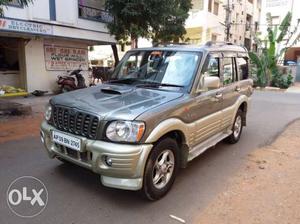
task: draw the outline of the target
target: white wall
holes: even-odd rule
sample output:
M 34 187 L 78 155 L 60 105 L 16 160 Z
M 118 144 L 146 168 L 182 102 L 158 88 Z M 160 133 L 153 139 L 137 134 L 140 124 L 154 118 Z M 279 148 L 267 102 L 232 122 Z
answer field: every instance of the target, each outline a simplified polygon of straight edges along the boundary
M 292 11 L 292 22 L 291 24 L 293 28 L 297 25 L 297 20 L 300 19 L 300 10 L 299 12 L 300 6 L 300 1 L 298 0 L 275 0 L 277 1 L 271 0 L 263 0 L 262 3 L 262 11 L 260 23 L 262 24 L 266 24 L 266 14 L 271 12 L 271 16 L 279 16 L 279 23 L 281 23 L 288 11 Z M 263 25 L 265 26 L 261 26 L 262 36 L 268 35 L 267 34 L 267 26 Z M 273 7 L 268 7 L 267 3 L 269 3 L 273 1 L 278 3 L 278 5 L 274 5 Z M 298 34 L 300 33 L 300 29 L 298 29 Z M 297 46 L 300 46 L 300 43 L 298 43 Z M 296 37 L 296 35 L 293 36 Z
M 41 21 L 49 21 L 50 19 L 49 4 L 49 0 L 36 0 L 33 5 L 32 5 L 28 8 L 29 14 L 29 18 L 30 20 Z
M 52 92 L 58 88 L 56 81 L 58 75 L 63 75 L 66 73 L 63 71 L 47 71 L 45 65 L 44 48 L 44 44 L 56 45 L 58 46 L 71 47 L 86 48 L 89 46 L 83 43 L 68 41 L 63 41 L 47 39 L 42 39 L 32 40 L 25 46 L 26 73 L 27 73 L 27 89 L 30 93 L 35 90 L 46 90 Z M 87 72 L 83 72 L 85 79 L 88 84 L 88 76 Z
M 3 8 L 5 17 L 7 17 L 19 19 L 28 20 L 29 18 L 29 12 L 28 8 L 11 7 L 11 6 L 9 7 L 5 7 Z
M 114 37 L 113 37 L 108 33 L 97 32 L 88 30 L 80 29 L 75 29 L 70 27 L 54 26 L 53 29 L 53 35 L 63 37 L 67 37 L 76 39 L 89 40 L 105 42 L 110 43 L 114 43 L 115 41 Z
M 74 0 L 60 0 L 58 1 L 56 0 L 56 22 L 63 24 L 76 26 L 77 21 L 78 17 L 78 8 L 77 4 L 75 4 L 74 5 Z M 77 3 L 77 1 L 75 2 Z
M 90 20 L 84 19 L 79 18 L 78 13 L 78 0 L 56 0 L 56 21 L 50 21 L 49 0 L 36 0 L 27 7 L 22 8 L 14 7 L 4 7 L 4 13 L 5 17 L 7 17 L 25 20 L 48 23 L 53 25 L 53 35 L 67 37 L 84 39 L 88 40 L 101 41 L 105 42 L 114 43 L 115 41 L 113 37 L 109 35 L 108 30 L 105 23 L 98 22 Z
M 39 40 L 30 40 L 25 47 L 25 59 L 26 63 L 27 83 L 27 88 L 29 92 L 31 92 L 37 89 L 40 90 L 47 90 L 51 89 L 52 82 L 55 80 L 50 76 L 49 75 L 45 70 L 45 64 L 43 46 L 43 40 L 41 39 Z

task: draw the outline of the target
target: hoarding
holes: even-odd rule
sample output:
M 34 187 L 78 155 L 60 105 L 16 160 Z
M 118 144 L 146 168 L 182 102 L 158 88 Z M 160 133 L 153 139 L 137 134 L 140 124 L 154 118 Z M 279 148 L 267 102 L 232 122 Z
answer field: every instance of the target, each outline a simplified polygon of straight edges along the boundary
M 45 45 L 44 48 L 46 69 L 49 70 L 74 70 L 79 68 L 80 66 L 82 70 L 88 70 L 88 49 L 81 48 L 63 47 L 59 46 Z

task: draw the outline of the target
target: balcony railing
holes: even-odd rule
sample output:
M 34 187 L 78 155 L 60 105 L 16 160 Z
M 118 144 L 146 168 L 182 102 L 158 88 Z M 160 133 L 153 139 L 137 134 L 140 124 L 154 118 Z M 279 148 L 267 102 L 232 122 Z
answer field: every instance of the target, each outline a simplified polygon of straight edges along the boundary
M 102 9 L 95 8 L 79 4 L 78 6 L 79 12 L 79 17 L 85 19 L 87 19 L 99 22 L 108 23 L 112 22 L 113 20 L 113 16 L 111 15 L 106 11 Z

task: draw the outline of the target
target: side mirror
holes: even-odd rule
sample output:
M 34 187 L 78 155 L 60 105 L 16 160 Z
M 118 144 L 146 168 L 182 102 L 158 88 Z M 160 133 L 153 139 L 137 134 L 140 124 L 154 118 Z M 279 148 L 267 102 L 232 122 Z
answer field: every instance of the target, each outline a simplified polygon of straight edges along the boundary
M 206 76 L 205 78 L 204 76 L 202 89 L 206 89 L 210 90 L 212 89 L 216 89 L 220 88 L 220 79 L 219 77 L 211 76 Z

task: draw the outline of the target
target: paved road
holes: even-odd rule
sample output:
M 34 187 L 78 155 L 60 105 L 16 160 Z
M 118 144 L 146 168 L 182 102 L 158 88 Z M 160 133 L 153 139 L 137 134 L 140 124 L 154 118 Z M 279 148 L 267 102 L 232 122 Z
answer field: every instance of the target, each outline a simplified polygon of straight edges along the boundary
M 120 223 L 179 223 L 168 216 L 172 214 L 182 218 L 188 223 L 196 222 L 197 216 L 222 189 L 228 180 L 245 160 L 250 152 L 257 147 L 266 144 L 271 141 L 291 122 L 300 116 L 300 94 L 291 94 L 264 92 L 256 92 L 253 97 L 252 107 L 249 113 L 248 125 L 244 130 L 240 143 L 233 145 L 228 145 L 221 143 L 193 161 L 188 168 L 181 171 L 170 193 L 164 198 L 156 202 L 148 202 L 140 198 L 138 193 L 111 189 L 101 186 L 99 177 L 87 170 L 73 166 L 63 164 L 55 160 L 49 160 L 42 148 L 38 138 L 24 140 L 16 142 L 10 142 L 0 145 L 0 224 L 9 223 L 13 224 L 22 223 Z M 43 213 L 32 219 L 23 219 L 16 216 L 9 210 L 6 204 L 6 191 L 11 181 L 23 175 L 29 175 L 41 179 L 47 187 L 49 194 L 49 199 L 47 207 Z

